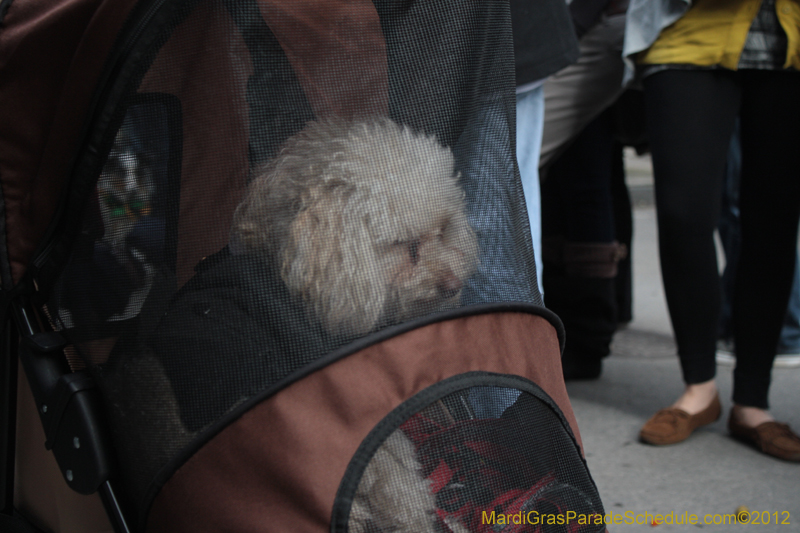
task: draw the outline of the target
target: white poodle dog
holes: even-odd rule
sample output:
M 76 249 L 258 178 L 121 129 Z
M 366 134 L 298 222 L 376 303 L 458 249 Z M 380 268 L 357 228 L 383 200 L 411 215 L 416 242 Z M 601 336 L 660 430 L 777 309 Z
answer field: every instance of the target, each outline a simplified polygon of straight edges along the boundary
M 326 119 L 312 122 L 285 142 L 277 157 L 255 174 L 245 198 L 235 212 L 231 247 L 265 255 L 278 269 L 289 290 L 330 333 L 361 336 L 380 327 L 457 305 L 466 279 L 475 271 L 478 259 L 477 239 L 466 218 L 464 196 L 451 152 L 432 136 L 418 133 L 383 117 L 360 120 Z

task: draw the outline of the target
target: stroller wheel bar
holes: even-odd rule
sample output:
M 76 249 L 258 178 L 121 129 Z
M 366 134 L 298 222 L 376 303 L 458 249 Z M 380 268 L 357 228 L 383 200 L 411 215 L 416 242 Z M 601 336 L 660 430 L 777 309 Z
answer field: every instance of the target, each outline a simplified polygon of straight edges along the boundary
M 111 483 L 106 481 L 99 487 L 99 492 L 106 511 L 114 529 L 115 533 L 130 533 L 130 529 L 123 514 L 121 507 Z

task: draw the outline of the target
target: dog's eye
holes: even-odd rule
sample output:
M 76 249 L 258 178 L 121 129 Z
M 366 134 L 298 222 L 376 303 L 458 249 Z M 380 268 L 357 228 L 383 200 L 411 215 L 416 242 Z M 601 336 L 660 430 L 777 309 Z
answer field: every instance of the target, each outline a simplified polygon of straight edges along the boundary
M 419 258 L 419 250 L 420 242 L 419 238 L 408 242 L 408 249 L 412 264 L 417 265 Z

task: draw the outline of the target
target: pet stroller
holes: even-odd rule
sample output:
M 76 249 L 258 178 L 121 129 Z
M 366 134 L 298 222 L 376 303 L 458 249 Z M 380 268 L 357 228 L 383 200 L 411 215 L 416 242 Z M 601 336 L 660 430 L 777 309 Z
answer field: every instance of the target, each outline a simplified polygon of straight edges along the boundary
M 0 525 L 4 531 L 309 531 L 569 532 L 602 531 L 602 504 L 583 459 L 578 431 L 561 376 L 563 330 L 538 293 L 526 212 L 514 152 L 515 111 L 508 3 L 464 0 L 5 0 L 0 5 L 0 172 L 3 204 L 1 262 L 4 320 Z

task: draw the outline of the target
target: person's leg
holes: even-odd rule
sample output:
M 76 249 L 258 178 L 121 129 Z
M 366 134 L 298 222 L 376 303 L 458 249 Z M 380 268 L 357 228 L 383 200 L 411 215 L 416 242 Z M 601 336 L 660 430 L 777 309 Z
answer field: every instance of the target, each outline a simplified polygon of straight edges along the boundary
M 540 86 L 518 95 L 516 107 L 517 114 L 516 141 L 517 159 L 521 177 L 524 196 L 527 208 L 536 264 L 537 280 L 540 292 L 543 292 L 542 285 L 542 254 L 541 199 L 538 164 L 540 155 L 544 120 L 544 89 Z
M 739 87 L 733 76 L 726 72 L 669 70 L 657 73 L 644 80 L 649 132 L 654 171 L 661 263 L 665 292 L 675 334 L 685 382 L 691 384 L 706 382 L 714 378 L 717 318 L 720 306 L 720 285 L 713 234 L 718 220 L 723 171 L 734 121 L 739 107 Z
M 602 369 L 601 359 L 609 354 L 611 341 L 617 325 L 615 282 L 618 261 L 623 254 L 615 238 L 613 203 L 611 185 L 614 164 L 613 115 L 607 110 L 590 123 L 559 158 L 553 163 L 542 190 L 543 208 L 545 305 L 560 316 L 567 332 L 562 362 L 565 379 L 593 379 L 599 377 Z
M 796 127 L 800 122 L 800 73 L 745 71 L 743 77 L 745 85 L 742 109 L 742 177 L 740 197 L 742 243 L 734 297 L 734 329 L 737 363 L 734 373 L 734 402 L 739 406 L 767 410 L 771 370 L 777 344 L 791 289 L 797 251 L 797 232 L 800 215 L 800 130 Z
M 742 181 L 740 191 L 742 246 L 737 272 L 733 314 L 737 363 L 734 372 L 734 405 L 727 425 L 732 436 L 754 445 L 764 453 L 789 461 L 800 462 L 800 437 L 787 425 L 775 421 L 767 409 L 772 367 L 783 318 L 785 314 L 795 266 L 798 222 L 800 218 L 800 154 L 796 151 L 800 143 L 800 104 L 796 97 L 800 92 L 800 73 L 760 71 L 743 71 L 742 78 L 744 86 L 742 112 Z
M 613 159 L 611 190 L 614 215 L 615 237 L 619 244 L 624 246 L 628 253 L 619 262 L 617 275 L 615 279 L 615 286 L 617 305 L 617 319 L 618 325 L 625 325 L 633 319 L 632 247 L 633 231 L 633 217 L 631 201 L 626 181 L 623 146 L 620 142 L 615 142 L 613 149 Z
M 717 394 L 714 382 L 717 326 L 720 309 L 720 282 L 713 234 L 719 217 L 720 193 L 727 151 L 740 101 L 740 89 L 734 73 L 712 70 L 667 70 L 649 76 L 644 81 L 648 128 L 654 171 L 662 278 L 675 336 L 686 390 L 674 405 L 690 414 L 703 411 Z

